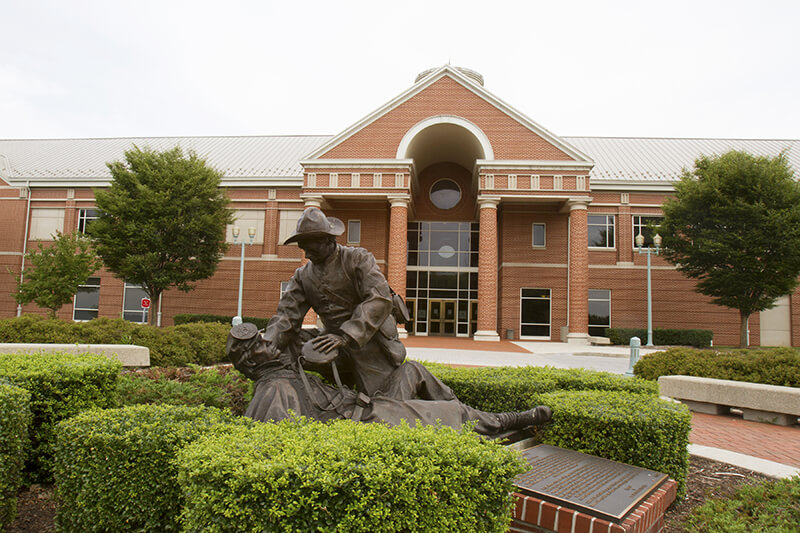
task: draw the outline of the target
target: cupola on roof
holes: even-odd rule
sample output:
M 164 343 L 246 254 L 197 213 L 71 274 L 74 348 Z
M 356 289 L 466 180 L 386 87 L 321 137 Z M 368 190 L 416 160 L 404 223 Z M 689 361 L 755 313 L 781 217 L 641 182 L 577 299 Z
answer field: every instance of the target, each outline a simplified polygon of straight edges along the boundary
M 481 74 L 474 70 L 462 67 L 454 66 L 450 66 L 450 68 L 454 69 L 477 83 L 482 87 L 484 86 L 484 79 Z M 434 72 L 439 70 L 442 67 L 436 67 L 425 70 L 416 76 L 415 84 Z

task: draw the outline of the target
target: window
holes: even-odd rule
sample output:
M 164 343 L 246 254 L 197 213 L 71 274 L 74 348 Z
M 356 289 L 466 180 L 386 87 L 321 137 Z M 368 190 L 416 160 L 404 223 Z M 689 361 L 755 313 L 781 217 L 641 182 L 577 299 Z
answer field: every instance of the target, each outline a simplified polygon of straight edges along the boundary
M 53 240 L 56 232 L 63 232 L 65 210 L 57 208 L 32 208 L 30 215 L 30 239 L 39 240 Z
M 100 277 L 89 277 L 84 285 L 79 286 L 74 299 L 73 312 L 73 320 L 78 321 L 86 321 L 97 318 L 98 314 L 100 290 Z
M 288 289 L 289 281 L 282 281 L 280 284 L 280 298 L 282 299 L 285 293 Z
M 550 289 L 545 289 L 523 288 L 521 291 L 521 307 L 520 338 L 535 337 L 541 337 L 550 338 L 550 330 L 551 304 Z
M 615 219 L 613 215 L 588 215 L 588 246 L 591 248 L 613 248 L 615 245 L 614 235 Z
M 467 222 L 412 222 L 408 224 L 407 241 L 408 258 L 407 262 L 408 266 L 460 267 L 478 267 L 478 224 Z
M 642 216 L 636 215 L 632 217 L 633 219 L 633 245 L 635 249 L 636 247 L 635 237 L 641 233 L 645 238 L 643 247 L 649 247 L 653 246 L 653 238 L 654 232 L 647 226 L 659 226 L 663 220 L 663 216 L 650 216 L 652 215 Z
M 589 289 L 589 317 L 588 322 L 589 326 L 588 330 L 590 336 L 605 336 L 605 329 L 611 327 L 610 315 L 611 313 L 611 290 L 595 290 Z
M 249 236 L 247 231 L 249 227 L 256 227 L 256 233 L 254 239 L 254 244 L 263 244 L 264 214 L 264 210 L 236 210 L 234 213 L 234 222 L 226 227 L 226 242 L 233 243 L 232 228 L 235 226 L 240 228 L 239 242 L 245 241 L 249 243 Z
M 78 226 L 78 232 L 84 234 L 86 233 L 89 226 L 91 222 L 99 218 L 99 214 L 98 210 L 94 209 L 79 209 Z
M 539 223 L 532 223 L 532 247 L 537 248 L 545 247 L 546 239 L 545 224 Z
M 347 241 L 348 244 L 356 244 L 360 243 L 361 237 L 361 220 L 348 220 Z
M 142 289 L 140 285 L 125 282 L 124 289 L 123 319 L 128 321 L 140 323 L 148 323 L 149 308 L 142 308 L 141 303 L 143 298 L 148 298 L 146 292 Z
M 283 244 L 296 230 L 298 221 L 303 212 L 302 210 L 281 210 L 279 218 L 279 235 L 278 244 Z
M 430 191 L 430 201 L 438 208 L 444 210 L 448 210 L 458 205 L 461 199 L 461 191 L 457 183 L 450 179 L 442 179 L 434 183 Z

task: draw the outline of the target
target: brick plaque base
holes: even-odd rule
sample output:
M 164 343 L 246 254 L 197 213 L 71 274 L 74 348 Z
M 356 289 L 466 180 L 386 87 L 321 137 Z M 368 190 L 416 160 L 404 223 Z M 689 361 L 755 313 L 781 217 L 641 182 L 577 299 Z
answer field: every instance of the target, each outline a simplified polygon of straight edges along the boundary
M 664 512 L 676 498 L 677 482 L 670 479 L 665 482 L 626 516 L 620 523 L 615 523 L 580 512 L 565 505 L 558 505 L 533 496 L 515 493 L 516 503 L 508 533 L 659 533 L 664 525 Z

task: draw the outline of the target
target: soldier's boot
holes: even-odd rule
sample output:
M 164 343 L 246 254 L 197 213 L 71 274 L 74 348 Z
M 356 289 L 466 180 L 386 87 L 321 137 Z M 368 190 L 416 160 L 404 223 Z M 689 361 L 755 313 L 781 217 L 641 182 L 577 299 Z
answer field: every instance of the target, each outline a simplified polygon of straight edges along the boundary
M 505 431 L 525 428 L 531 426 L 544 424 L 552 419 L 552 412 L 550 408 L 546 406 L 539 406 L 526 411 L 501 413 L 497 414 L 501 427 L 501 431 Z

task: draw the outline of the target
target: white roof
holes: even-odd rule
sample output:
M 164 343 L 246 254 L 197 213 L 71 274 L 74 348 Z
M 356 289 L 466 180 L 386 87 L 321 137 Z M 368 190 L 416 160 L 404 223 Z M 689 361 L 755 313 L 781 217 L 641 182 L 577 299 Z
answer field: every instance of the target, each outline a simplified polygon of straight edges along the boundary
M 592 182 L 619 181 L 656 182 L 673 182 L 679 179 L 684 168 L 692 169 L 697 158 L 702 155 L 720 155 L 731 150 L 745 151 L 754 155 L 774 157 L 784 150 L 791 166 L 800 177 L 800 140 L 754 140 L 732 139 L 670 138 L 569 137 L 561 137 L 566 141 L 590 156 L 595 164 L 591 174 Z
M 19 187 L 30 180 L 32 186 L 105 186 L 110 182 L 110 174 L 105 163 L 123 159 L 125 151 L 134 145 L 162 150 L 180 146 L 185 150 L 193 150 L 224 174 L 223 183 L 227 186 L 302 186 L 302 167 L 298 162 L 334 138 L 331 136 L 243 136 L 239 137 L 156 137 L 34 140 L 0 140 L 0 177 Z M 800 140 L 683 139 L 669 138 L 561 137 L 562 139 L 591 158 L 596 163 L 591 172 L 592 186 L 619 186 L 668 187 L 679 178 L 683 168 L 692 168 L 695 159 L 701 155 L 721 154 L 731 149 L 742 150 L 758 155 L 775 156 L 785 149 L 790 164 L 800 177 Z
M 30 180 L 32 186 L 63 186 L 69 184 L 76 186 L 101 186 L 109 184 L 111 176 L 105 163 L 124 159 L 124 152 L 134 146 L 163 150 L 179 146 L 186 151 L 193 150 L 215 168 L 223 172 L 225 185 L 294 186 L 302 175 L 301 158 L 328 140 L 331 136 L 243 136 L 239 137 L 155 137 L 33 140 L 0 140 L 0 177 L 17 184 Z

